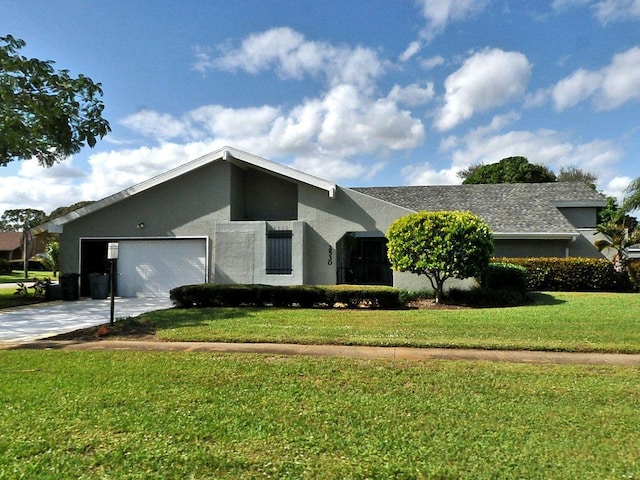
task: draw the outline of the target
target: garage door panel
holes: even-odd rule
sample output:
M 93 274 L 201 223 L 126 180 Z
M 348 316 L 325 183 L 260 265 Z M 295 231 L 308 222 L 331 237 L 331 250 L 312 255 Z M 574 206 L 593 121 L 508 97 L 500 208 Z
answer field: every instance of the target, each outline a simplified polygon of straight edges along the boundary
M 120 296 L 127 297 L 168 296 L 171 289 L 181 285 L 202 283 L 206 281 L 206 244 L 204 239 L 174 239 L 170 240 L 133 240 L 120 242 L 118 265 L 118 292 Z

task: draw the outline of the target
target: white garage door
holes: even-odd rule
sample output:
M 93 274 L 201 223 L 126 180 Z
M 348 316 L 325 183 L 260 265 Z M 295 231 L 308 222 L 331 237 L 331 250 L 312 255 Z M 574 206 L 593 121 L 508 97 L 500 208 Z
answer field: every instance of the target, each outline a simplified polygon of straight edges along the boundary
M 175 287 L 188 284 L 204 283 L 206 279 L 206 244 L 204 239 L 169 239 L 165 240 L 128 240 L 119 242 L 118 274 L 118 294 L 123 297 L 168 297 L 170 290 Z

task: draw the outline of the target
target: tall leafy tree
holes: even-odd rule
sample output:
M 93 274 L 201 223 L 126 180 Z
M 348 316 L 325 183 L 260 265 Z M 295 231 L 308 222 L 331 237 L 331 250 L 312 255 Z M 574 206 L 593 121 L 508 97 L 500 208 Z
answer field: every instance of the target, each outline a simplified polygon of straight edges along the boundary
M 50 166 L 79 151 L 85 145 L 92 147 L 110 131 L 109 122 L 102 117 L 104 105 L 100 99 L 103 93 L 100 83 L 95 83 L 83 74 L 73 78 L 68 70 L 54 70 L 54 62 L 25 57 L 19 53 L 26 43 L 9 35 L 0 38 L 0 166 L 16 160 L 36 158 L 42 166 Z
M 5 210 L 0 219 L 0 231 L 9 232 L 17 232 L 22 231 L 25 227 L 29 229 L 41 224 L 45 218 L 45 212 L 37 209 L 25 208 L 27 209 L 15 209 Z
M 478 276 L 488 265 L 494 249 L 492 233 L 488 225 L 472 213 L 452 211 L 428 212 L 424 211 L 407 215 L 398 219 L 391 224 L 387 233 L 388 243 L 388 256 L 393 269 L 427 276 L 434 290 L 436 302 L 440 302 L 444 294 L 444 282 L 451 277 L 461 279 Z
M 515 156 L 502 159 L 496 163 L 484 165 L 485 164 L 472 165 L 468 169 L 458 172 L 458 177 L 464 179 L 463 184 L 487 184 L 510 183 L 539 183 L 554 182 L 557 180 L 556 176 L 551 170 L 544 166 L 530 163 L 527 158 L 520 156 Z
M 59 207 L 55 209 L 47 216 L 43 219 L 42 223 L 53 220 L 56 218 L 60 217 L 74 211 L 95 202 L 91 201 L 81 201 L 68 206 Z
M 597 176 L 576 167 L 572 166 L 573 167 L 562 167 L 557 177 L 557 181 L 562 182 L 580 182 L 585 183 L 590 186 L 595 190 L 596 188 Z

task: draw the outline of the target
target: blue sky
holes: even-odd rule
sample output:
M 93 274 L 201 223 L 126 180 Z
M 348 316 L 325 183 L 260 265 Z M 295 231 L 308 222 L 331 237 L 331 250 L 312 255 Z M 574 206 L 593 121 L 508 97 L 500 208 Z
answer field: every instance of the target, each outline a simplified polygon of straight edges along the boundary
M 630 181 L 640 175 L 640 0 L 428 0 L 162 1 L 0 0 L 0 35 L 11 34 L 26 41 L 25 55 L 52 60 L 75 75 L 82 73 L 103 84 L 106 116 L 114 130 L 93 149 L 87 149 L 51 169 L 42 169 L 34 161 L 16 162 L 0 170 L 0 211 L 11 208 L 38 208 L 46 211 L 81 200 L 97 200 L 227 144 L 347 186 L 461 183 L 455 172 L 472 164 L 497 162 L 503 157 L 522 155 L 555 171 L 574 166 L 597 175 L 599 190 L 619 198 Z

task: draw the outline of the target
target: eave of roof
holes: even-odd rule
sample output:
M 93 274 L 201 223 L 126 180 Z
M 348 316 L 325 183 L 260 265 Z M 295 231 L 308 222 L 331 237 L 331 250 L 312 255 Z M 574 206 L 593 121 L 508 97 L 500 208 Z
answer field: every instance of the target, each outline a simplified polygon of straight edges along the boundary
M 579 234 L 575 231 L 570 231 L 566 232 L 493 232 L 494 238 L 502 240 L 525 240 L 523 239 L 532 240 L 576 240 Z
M 334 200 L 337 188 L 336 184 L 260 157 L 229 146 L 217 150 L 128 188 L 77 210 L 34 228 L 33 230 L 35 234 L 47 231 L 53 233 L 62 233 L 62 228 L 64 224 L 99 210 L 187 173 L 206 165 L 218 161 L 226 161 L 242 168 L 252 167 L 280 177 L 297 181 L 326 191 L 329 197 Z

